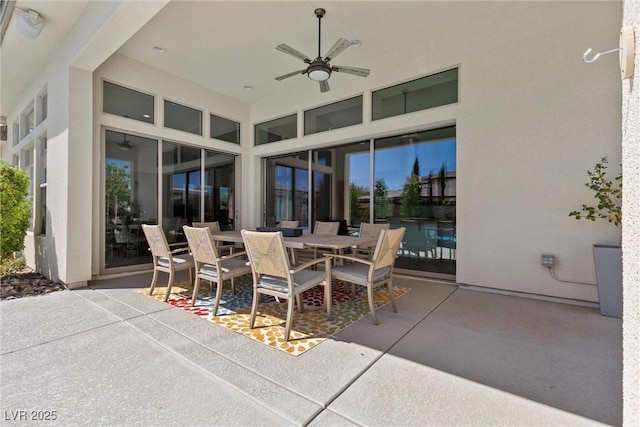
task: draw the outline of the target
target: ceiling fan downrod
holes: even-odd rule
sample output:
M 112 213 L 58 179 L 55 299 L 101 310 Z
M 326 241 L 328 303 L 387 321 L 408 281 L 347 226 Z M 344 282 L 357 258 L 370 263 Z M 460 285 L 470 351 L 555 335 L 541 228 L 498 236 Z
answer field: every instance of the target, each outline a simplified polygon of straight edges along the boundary
M 322 57 L 321 56 L 321 21 L 326 12 L 325 9 L 321 8 L 317 8 L 316 10 L 315 8 L 315 14 L 318 18 L 319 22 L 318 29 L 318 58 Z

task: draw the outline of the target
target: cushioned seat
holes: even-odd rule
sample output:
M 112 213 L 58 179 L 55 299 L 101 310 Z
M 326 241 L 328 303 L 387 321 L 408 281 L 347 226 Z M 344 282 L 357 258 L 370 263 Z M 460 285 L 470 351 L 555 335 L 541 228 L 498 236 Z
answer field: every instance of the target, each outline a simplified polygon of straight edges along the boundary
M 304 310 L 301 293 L 316 286 L 324 286 L 325 309 L 329 320 L 331 316 L 331 291 L 327 276 L 327 272 L 329 268 L 329 259 L 315 259 L 295 267 L 291 265 L 287 254 L 282 232 L 258 232 L 242 230 L 242 236 L 252 272 L 253 282 L 253 300 L 250 318 L 250 328 L 254 328 L 260 296 L 264 294 L 288 300 L 287 315 L 285 329 L 285 340 L 289 341 L 293 317 L 294 301 L 296 301 L 300 312 Z M 308 268 L 324 262 L 325 268 L 319 271 L 312 270 Z
M 209 281 L 212 285 L 216 283 L 216 293 L 213 311 L 213 315 L 216 317 L 222 294 L 222 287 L 225 280 L 230 280 L 232 287 L 235 292 L 235 286 L 234 279 L 239 276 L 251 274 L 251 270 L 244 258 L 245 252 L 237 252 L 224 256 L 220 256 L 212 238 L 210 228 L 206 227 L 191 227 L 184 225 L 183 229 L 195 262 L 196 272 L 196 276 L 191 303 L 191 307 L 196 304 L 201 279 Z
M 192 258 L 188 253 L 188 248 L 184 247 L 171 250 L 164 232 L 160 225 L 154 225 L 142 224 L 141 226 L 147 240 L 153 259 L 154 270 L 149 295 L 152 295 L 157 282 L 159 272 L 165 272 L 169 274 L 169 279 L 164 301 L 168 300 L 174 281 L 175 273 L 179 271 L 188 270 L 192 281 L 192 272 L 195 266 Z M 174 256 L 181 253 L 185 253 L 181 257 Z
M 405 232 L 404 228 L 389 230 L 382 229 L 371 260 L 365 259 L 355 256 L 351 256 L 331 254 L 325 254 L 325 257 L 343 261 L 343 265 L 335 265 L 330 269 L 328 279 L 330 284 L 335 278 L 352 284 L 352 297 L 355 293 L 355 285 L 366 286 L 372 320 L 374 324 L 378 324 L 373 296 L 373 289 L 386 284 L 394 312 L 397 312 L 393 292 L 393 267 Z

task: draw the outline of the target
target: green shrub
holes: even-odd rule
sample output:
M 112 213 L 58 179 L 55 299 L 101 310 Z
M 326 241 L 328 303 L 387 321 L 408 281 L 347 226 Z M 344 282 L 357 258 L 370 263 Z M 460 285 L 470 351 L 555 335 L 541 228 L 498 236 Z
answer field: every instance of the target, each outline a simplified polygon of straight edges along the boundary
M 22 257 L 17 258 L 3 258 L 0 262 L 0 277 L 4 277 L 13 275 L 23 270 L 26 265 L 25 259 Z
M 604 219 L 616 226 L 622 225 L 622 177 L 621 173 L 616 176 L 612 180 L 608 178 L 606 173 L 608 165 L 607 157 L 602 157 L 600 162 L 596 163 L 592 171 L 588 171 L 589 181 L 584 185 L 594 191 L 594 196 L 597 201 L 595 205 L 589 205 L 583 204 L 581 211 L 574 210 L 568 214 L 576 219 L 584 219 L 594 221 L 599 218 Z
M 31 203 L 28 198 L 29 178 L 28 174 L 24 171 L 7 163 L 6 161 L 0 159 L 0 260 L 11 256 L 13 252 L 21 251 L 24 247 L 24 239 L 28 228 L 31 211 Z

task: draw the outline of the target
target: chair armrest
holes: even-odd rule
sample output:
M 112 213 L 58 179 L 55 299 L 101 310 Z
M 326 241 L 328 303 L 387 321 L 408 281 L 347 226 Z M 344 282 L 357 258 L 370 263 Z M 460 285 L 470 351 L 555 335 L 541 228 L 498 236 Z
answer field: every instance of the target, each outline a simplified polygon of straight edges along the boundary
M 327 260 L 322 258 L 317 258 L 319 259 L 314 259 L 306 262 L 297 266 L 296 266 L 290 270 L 290 273 L 295 273 L 311 266 L 322 263 L 327 262 Z
M 343 255 L 333 254 L 324 254 L 325 257 L 330 258 L 336 258 L 357 262 L 362 263 L 371 266 L 373 265 L 373 262 L 362 258 L 355 257 Z
M 220 259 L 221 261 L 237 257 L 246 255 L 246 252 L 244 251 L 240 252 L 238 252 L 231 254 L 219 257 L 219 261 Z
M 186 247 L 188 246 L 188 242 L 175 242 L 177 243 L 171 243 L 167 245 L 170 247 Z
M 184 252 L 189 252 L 189 250 L 188 245 L 187 247 L 183 247 L 181 248 L 175 249 L 169 252 L 171 255 L 176 254 Z

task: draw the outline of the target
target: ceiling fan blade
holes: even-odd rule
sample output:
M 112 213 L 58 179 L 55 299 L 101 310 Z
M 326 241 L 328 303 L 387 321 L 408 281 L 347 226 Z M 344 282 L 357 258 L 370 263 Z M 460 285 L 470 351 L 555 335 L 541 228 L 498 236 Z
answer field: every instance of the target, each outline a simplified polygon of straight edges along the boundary
M 351 45 L 351 43 L 348 39 L 340 38 L 327 53 L 324 59 L 326 61 L 328 61 L 334 58 Z
M 304 70 L 300 70 L 283 75 L 275 78 L 275 80 L 276 80 L 280 81 L 293 76 L 295 75 L 302 74 L 306 73 L 306 69 L 302 69 Z
M 323 81 L 319 81 L 320 89 L 322 93 L 330 91 L 330 88 L 327 80 Z
M 311 61 L 312 60 L 302 53 L 286 44 L 281 44 L 276 47 L 276 50 L 286 53 L 295 57 L 301 60 L 306 63 L 310 63 Z
M 366 77 L 370 74 L 370 70 L 368 69 L 353 67 L 343 66 L 335 65 L 337 66 L 332 66 L 332 71 L 338 72 L 342 72 L 362 77 Z

